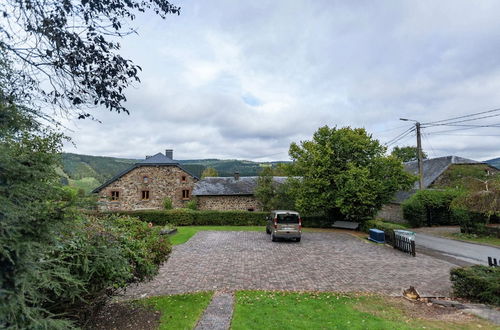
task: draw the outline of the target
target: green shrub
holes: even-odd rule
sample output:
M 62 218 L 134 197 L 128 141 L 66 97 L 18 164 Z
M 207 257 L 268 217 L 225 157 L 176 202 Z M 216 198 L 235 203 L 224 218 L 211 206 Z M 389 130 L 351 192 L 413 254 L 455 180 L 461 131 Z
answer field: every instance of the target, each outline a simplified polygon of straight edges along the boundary
M 171 224 L 175 226 L 180 226 L 195 225 L 199 226 L 204 225 L 219 225 L 248 226 L 262 226 L 266 224 L 266 217 L 270 214 L 267 212 L 232 211 L 213 211 L 209 210 L 199 211 L 195 211 L 188 209 L 173 209 L 171 210 L 149 210 L 131 211 L 111 212 L 115 214 L 128 215 L 136 217 L 147 223 L 152 223 L 159 226 L 163 226 L 167 224 Z M 332 222 L 323 216 L 303 216 L 303 227 L 331 227 Z
M 172 200 L 170 198 L 166 197 L 165 197 L 163 201 L 163 206 L 165 210 L 171 210 L 173 207 Z
M 454 296 L 470 299 L 472 301 L 500 306 L 500 267 L 491 267 L 479 265 L 469 266 L 471 267 L 455 268 L 450 271 Z
M 74 319 L 82 321 L 118 289 L 125 287 L 128 283 L 143 281 L 151 278 L 157 274 L 159 267 L 166 259 L 171 250 L 170 241 L 159 234 L 159 228 L 149 228 L 147 224 L 135 218 L 123 216 L 109 216 L 100 218 L 94 217 L 88 217 L 75 220 L 72 225 L 60 232 L 61 238 L 51 256 L 55 260 L 66 269 L 65 277 L 53 278 L 50 289 L 46 289 L 44 293 L 46 300 L 43 307 L 52 313 L 63 314 Z
M 453 190 L 420 190 L 413 195 L 402 204 L 403 214 L 404 217 L 412 227 L 416 227 L 438 225 L 455 225 L 468 215 L 461 210 L 459 215 L 456 210 L 451 207 L 452 201 L 463 193 L 461 191 Z
M 195 199 L 191 199 L 193 200 L 188 201 L 185 206 L 186 206 L 187 209 L 193 210 L 197 210 L 197 201 Z
M 369 232 L 369 229 L 374 228 L 385 231 L 387 230 L 402 229 L 407 229 L 409 225 L 386 222 L 380 219 L 372 219 L 362 224 L 360 229 L 365 232 Z

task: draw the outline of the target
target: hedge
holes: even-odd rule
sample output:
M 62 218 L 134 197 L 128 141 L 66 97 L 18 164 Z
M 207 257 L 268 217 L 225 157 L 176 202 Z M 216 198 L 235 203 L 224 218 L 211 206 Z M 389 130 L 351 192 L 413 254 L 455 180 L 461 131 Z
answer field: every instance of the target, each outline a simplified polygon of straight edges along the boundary
M 404 224 L 396 223 L 386 222 L 380 219 L 373 219 L 368 221 L 367 221 L 361 225 L 361 230 L 365 232 L 369 232 L 370 231 L 368 230 L 373 228 L 385 231 L 390 230 L 399 229 L 403 229 L 403 230 L 408 228 L 408 226 Z
M 130 211 L 108 212 L 107 213 L 127 215 L 136 217 L 143 221 L 162 226 L 168 224 L 180 226 L 195 225 L 200 226 L 209 225 L 248 226 L 262 226 L 266 225 L 266 218 L 270 212 L 229 211 L 212 211 L 206 210 L 202 211 L 198 211 L 187 209 L 174 209 L 172 210 L 150 210 Z M 331 227 L 332 222 L 323 216 L 303 216 L 303 227 Z
M 469 216 L 466 212 L 455 210 L 451 208 L 451 204 L 454 199 L 462 194 L 462 192 L 455 190 L 420 190 L 413 195 L 402 204 L 403 214 L 404 217 L 412 227 L 416 227 L 438 225 L 457 225 Z
M 500 267 L 492 267 L 480 265 L 474 265 L 474 266 L 459 268 L 455 268 L 450 271 L 453 290 L 455 296 L 465 298 L 475 302 L 485 303 L 500 306 Z

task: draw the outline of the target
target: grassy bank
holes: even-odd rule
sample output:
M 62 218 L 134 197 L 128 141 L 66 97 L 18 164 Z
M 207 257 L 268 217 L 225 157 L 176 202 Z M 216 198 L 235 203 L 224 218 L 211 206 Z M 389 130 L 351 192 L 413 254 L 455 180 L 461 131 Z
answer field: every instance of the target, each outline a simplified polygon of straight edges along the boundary
M 453 319 L 445 321 L 437 319 L 426 319 L 426 311 L 419 310 L 421 317 L 414 314 L 405 308 L 404 305 L 381 296 L 368 296 L 344 295 L 333 293 L 304 293 L 282 292 L 248 291 L 238 291 L 236 295 L 236 301 L 232 324 L 232 329 L 414 329 L 418 328 L 437 329 L 471 329 L 476 328 L 495 329 L 489 322 L 474 318 L 463 320 Z

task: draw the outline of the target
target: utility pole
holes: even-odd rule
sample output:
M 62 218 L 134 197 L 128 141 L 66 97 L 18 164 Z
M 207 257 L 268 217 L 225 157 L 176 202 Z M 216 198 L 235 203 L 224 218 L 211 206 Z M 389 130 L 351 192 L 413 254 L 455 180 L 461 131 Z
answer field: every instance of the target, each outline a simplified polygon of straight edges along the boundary
M 421 141 L 421 123 L 415 120 L 403 118 L 400 118 L 400 120 L 405 121 L 411 121 L 415 122 L 417 141 L 417 156 L 418 162 L 419 184 L 419 188 L 420 190 L 424 189 L 423 174 L 423 157 Z

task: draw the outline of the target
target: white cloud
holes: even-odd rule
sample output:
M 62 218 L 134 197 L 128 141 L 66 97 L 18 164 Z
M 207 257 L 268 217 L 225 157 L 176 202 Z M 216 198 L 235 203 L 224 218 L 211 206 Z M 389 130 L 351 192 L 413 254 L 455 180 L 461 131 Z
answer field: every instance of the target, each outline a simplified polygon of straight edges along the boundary
M 222 157 L 256 159 L 286 159 L 289 143 L 309 138 L 318 127 L 325 125 L 365 127 L 384 143 L 404 131 L 400 117 L 429 121 L 500 107 L 500 60 L 497 55 L 500 38 L 499 3 L 494 1 L 471 2 L 459 1 L 381 2 L 376 5 L 368 1 L 338 3 L 334 2 L 278 1 L 237 2 L 220 0 L 209 2 L 184 2 L 181 17 L 168 17 L 165 22 L 150 14 L 138 20 L 140 34 L 123 40 L 123 53 L 143 67 L 142 83 L 128 92 L 130 116 L 102 112 L 96 115 L 104 123 L 78 122 L 79 129 L 71 133 L 81 153 L 116 156 L 141 157 L 172 146 L 178 158 Z M 452 154 L 479 159 L 500 157 L 499 142 L 495 129 L 477 129 L 458 133 L 472 135 L 455 137 L 429 134 L 424 141 L 424 148 L 433 156 Z M 414 139 L 410 136 L 403 143 L 412 145 Z M 76 151 L 68 145 L 66 151 Z M 429 133 L 438 129 L 425 129 Z

